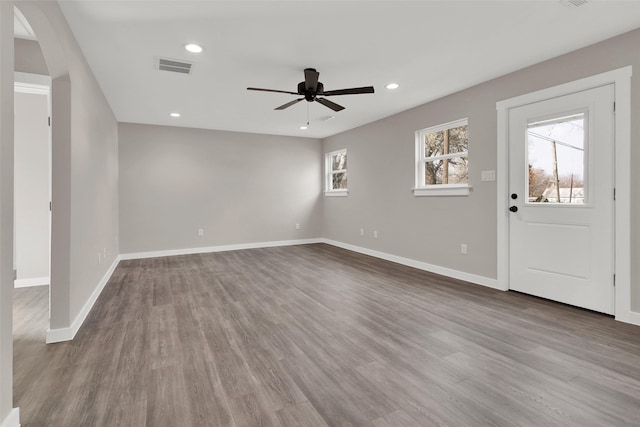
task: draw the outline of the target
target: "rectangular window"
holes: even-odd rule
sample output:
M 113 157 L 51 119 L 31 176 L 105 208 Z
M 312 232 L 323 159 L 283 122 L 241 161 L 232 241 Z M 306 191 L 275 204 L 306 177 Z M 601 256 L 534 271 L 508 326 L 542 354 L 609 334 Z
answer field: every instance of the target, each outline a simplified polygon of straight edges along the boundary
M 325 164 L 326 176 L 326 190 L 325 195 L 332 196 L 347 196 L 347 149 L 337 150 L 326 154 Z
M 549 119 L 529 122 L 527 128 L 528 189 L 527 203 L 577 204 L 581 205 L 587 203 L 588 187 L 585 178 L 585 166 L 588 154 L 586 141 L 587 135 L 585 131 L 588 117 L 586 112 L 578 112 Z
M 432 195 L 469 195 L 468 174 L 468 119 L 464 119 L 416 131 L 416 181 L 413 195 L 419 196 Z

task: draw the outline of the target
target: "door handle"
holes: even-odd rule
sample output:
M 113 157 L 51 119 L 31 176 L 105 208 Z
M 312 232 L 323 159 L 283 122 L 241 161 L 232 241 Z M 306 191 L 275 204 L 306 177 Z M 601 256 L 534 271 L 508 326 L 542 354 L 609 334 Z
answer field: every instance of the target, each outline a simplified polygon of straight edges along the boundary
M 518 207 L 516 206 L 511 206 L 509 209 L 510 211 L 514 213 L 518 211 Z

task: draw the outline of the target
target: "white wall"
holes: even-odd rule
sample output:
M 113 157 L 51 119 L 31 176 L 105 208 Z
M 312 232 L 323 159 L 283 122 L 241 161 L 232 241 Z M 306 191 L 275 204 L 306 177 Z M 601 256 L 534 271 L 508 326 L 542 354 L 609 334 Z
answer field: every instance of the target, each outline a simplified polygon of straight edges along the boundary
M 58 337 L 69 337 L 81 323 L 86 306 L 100 286 L 103 277 L 109 270 L 118 255 L 118 203 L 117 122 L 57 3 L 43 1 L 39 2 L 15 2 L 17 6 L 29 22 L 37 37 L 51 78 L 52 92 L 52 201 L 51 330 L 48 338 L 58 331 Z
M 14 177 L 15 256 L 17 273 L 16 287 L 22 284 L 49 284 L 49 229 L 50 173 L 49 128 L 47 123 L 49 114 L 48 94 L 26 93 L 17 90 L 15 96 Z
M 119 123 L 120 210 L 120 247 L 123 254 L 314 238 L 321 237 L 321 201 L 322 160 L 320 140 L 312 139 L 134 124 Z M 204 236 L 198 236 L 198 229 L 204 229 Z M 300 230 L 295 229 L 295 223 L 300 224 Z

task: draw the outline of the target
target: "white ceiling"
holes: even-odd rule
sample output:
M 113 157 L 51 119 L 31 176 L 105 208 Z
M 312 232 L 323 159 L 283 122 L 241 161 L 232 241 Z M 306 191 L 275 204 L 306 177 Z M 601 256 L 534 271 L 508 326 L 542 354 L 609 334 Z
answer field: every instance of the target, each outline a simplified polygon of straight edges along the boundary
M 59 3 L 118 121 L 312 137 L 326 137 L 408 109 L 487 80 L 640 27 L 640 1 L 592 0 L 584 6 L 569 8 L 557 1 L 482 1 L 300 1 L 96 1 L 76 0 Z M 326 91 L 373 84 L 376 94 L 336 96 L 330 99 L 347 108 L 337 114 L 317 103 L 301 102 L 281 112 L 273 108 L 296 98 L 292 95 L 246 91 L 249 86 L 295 91 L 306 67 L 317 68 Z M 194 62 L 192 75 L 182 75 L 155 70 L 155 61 L 158 56 Z M 206 50 L 199 55 L 187 53 L 183 47 L 188 42 L 200 43 Z M 298 127 L 307 121 L 307 105 L 312 126 L 304 132 Z M 401 84 L 394 92 L 384 88 L 389 81 Z M 168 116 L 175 110 L 183 115 L 177 119 Z M 318 120 L 327 115 L 337 116 L 331 121 Z

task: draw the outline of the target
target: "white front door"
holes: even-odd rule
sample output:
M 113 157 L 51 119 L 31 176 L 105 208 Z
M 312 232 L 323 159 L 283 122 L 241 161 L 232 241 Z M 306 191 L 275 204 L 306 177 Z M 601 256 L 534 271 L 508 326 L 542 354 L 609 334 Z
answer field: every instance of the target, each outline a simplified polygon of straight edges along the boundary
M 510 202 L 509 229 L 509 276 L 510 289 L 609 314 L 614 313 L 614 282 L 613 278 L 614 248 L 613 234 L 614 208 L 614 86 L 608 85 L 510 109 L 508 113 L 509 127 L 509 198 Z

